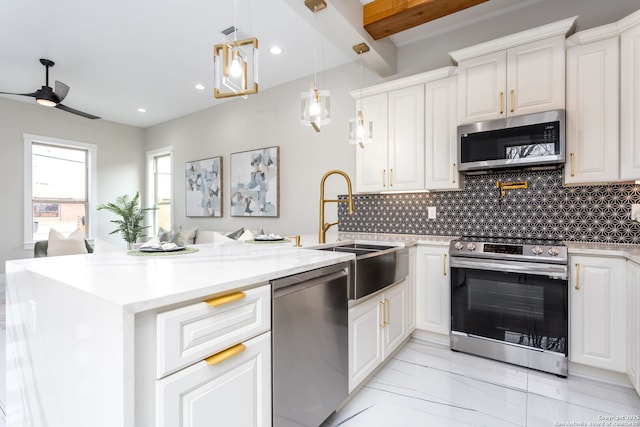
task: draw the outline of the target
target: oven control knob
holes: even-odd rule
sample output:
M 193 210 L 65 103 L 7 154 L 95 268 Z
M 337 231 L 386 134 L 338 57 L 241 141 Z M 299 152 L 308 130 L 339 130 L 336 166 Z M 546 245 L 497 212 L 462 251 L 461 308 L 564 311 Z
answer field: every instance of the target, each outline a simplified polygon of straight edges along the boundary
M 536 255 L 540 255 L 543 251 L 543 249 L 539 246 L 537 245 L 532 248 L 532 252 Z
M 463 243 L 459 242 L 457 242 L 454 244 L 454 248 L 457 250 L 462 250 L 464 246 Z
M 476 244 L 472 242 L 473 243 L 468 243 L 467 246 L 467 250 L 470 251 L 474 251 L 476 248 Z
M 560 255 L 559 254 L 559 249 L 557 247 L 553 246 L 551 247 L 550 247 L 548 251 L 549 255 L 554 256 Z

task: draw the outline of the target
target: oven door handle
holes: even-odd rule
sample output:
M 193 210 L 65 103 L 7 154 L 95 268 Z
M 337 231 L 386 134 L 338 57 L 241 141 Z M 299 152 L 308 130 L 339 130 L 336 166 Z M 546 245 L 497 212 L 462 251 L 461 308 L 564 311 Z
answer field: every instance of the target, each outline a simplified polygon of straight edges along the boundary
M 565 280 L 567 279 L 567 266 L 551 264 L 545 264 L 526 262 L 517 262 L 490 260 L 485 259 L 481 260 L 473 260 L 463 259 L 459 257 L 450 257 L 450 268 L 462 268 L 482 270 L 497 271 L 513 273 L 519 273 L 544 276 Z

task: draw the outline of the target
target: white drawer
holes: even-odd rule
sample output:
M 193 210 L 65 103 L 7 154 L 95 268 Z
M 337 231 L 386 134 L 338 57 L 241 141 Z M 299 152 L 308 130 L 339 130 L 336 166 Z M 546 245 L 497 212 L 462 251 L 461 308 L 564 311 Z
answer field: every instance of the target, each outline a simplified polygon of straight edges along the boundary
M 271 427 L 271 334 L 267 332 L 217 354 L 212 357 L 181 370 L 156 382 L 156 427 L 228 426 L 249 427 Z
M 244 296 L 233 293 L 217 298 L 158 314 L 156 320 L 156 378 L 160 378 L 181 368 L 203 359 L 226 348 L 244 341 L 270 329 L 271 317 L 271 289 L 269 284 L 242 292 Z M 224 298 L 230 297 L 231 303 Z

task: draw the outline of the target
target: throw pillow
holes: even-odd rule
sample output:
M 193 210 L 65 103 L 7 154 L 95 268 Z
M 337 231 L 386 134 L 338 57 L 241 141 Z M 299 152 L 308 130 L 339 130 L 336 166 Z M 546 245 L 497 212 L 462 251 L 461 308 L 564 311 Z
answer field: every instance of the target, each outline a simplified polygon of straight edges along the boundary
M 241 236 L 236 240 L 240 241 L 244 241 L 253 240 L 254 238 L 254 237 L 253 233 L 249 230 L 245 230 Z
M 171 237 L 171 231 L 169 230 L 165 230 L 164 228 L 160 227 L 159 226 L 157 238 L 158 237 L 161 243 L 162 242 L 169 242 L 169 241 Z
M 47 256 L 73 255 L 74 254 L 84 254 L 88 253 L 85 243 L 84 235 L 78 228 L 67 237 L 62 233 L 54 229 L 49 229 Z
M 178 235 L 178 242 L 173 242 L 181 246 L 190 245 L 194 244 L 198 228 L 194 228 L 186 230 L 182 230 L 181 226 Z
M 234 240 L 220 233 L 216 232 L 214 232 L 213 235 L 213 241 L 214 245 L 216 243 L 233 242 Z
M 230 233 L 226 234 L 227 237 L 232 239 L 234 240 L 238 240 L 239 237 L 243 234 L 245 230 L 243 226 L 242 228 L 239 229 Z

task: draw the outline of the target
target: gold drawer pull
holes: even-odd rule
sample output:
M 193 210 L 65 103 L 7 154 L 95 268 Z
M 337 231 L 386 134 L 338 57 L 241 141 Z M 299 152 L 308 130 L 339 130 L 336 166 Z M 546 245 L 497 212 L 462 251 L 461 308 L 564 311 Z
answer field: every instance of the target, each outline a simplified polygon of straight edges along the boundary
M 510 112 L 514 112 L 515 99 L 514 95 L 515 91 L 513 90 L 512 89 L 510 93 L 511 97 L 510 101 L 511 105 Z
M 382 306 L 381 310 L 382 310 L 381 314 L 382 319 L 382 323 L 379 324 L 380 329 L 382 329 L 386 326 L 385 317 L 385 305 L 384 301 L 380 301 L 378 306 Z
M 393 169 L 390 169 L 389 177 L 390 187 L 394 186 L 393 185 Z
M 501 91 L 499 95 L 500 105 L 500 114 L 502 114 L 504 113 L 503 102 L 504 92 Z
M 386 169 L 383 169 L 382 174 L 382 181 L 383 187 L 386 187 Z
M 580 264 L 578 263 L 575 264 L 576 270 L 576 281 L 575 290 L 580 290 L 580 282 L 579 278 Z
M 454 183 L 455 185 L 456 181 L 455 177 L 456 175 L 456 165 L 454 162 L 452 165 L 452 183 Z
M 234 293 L 228 294 L 220 297 L 214 298 L 210 300 L 205 301 L 210 307 L 215 307 L 229 303 L 240 300 L 246 297 L 246 294 L 243 292 L 236 292 Z
M 575 176 L 574 173 L 574 152 L 570 153 L 571 173 L 571 177 Z
M 228 359 L 245 351 L 246 347 L 244 344 L 238 344 L 231 347 L 213 355 L 204 360 L 211 366 L 218 364 Z
M 443 276 L 447 276 L 446 266 L 447 262 L 446 264 L 447 255 L 445 254 L 443 254 Z
M 389 325 L 389 300 L 387 299 L 384 300 L 385 312 L 385 320 L 384 324 L 385 326 Z

